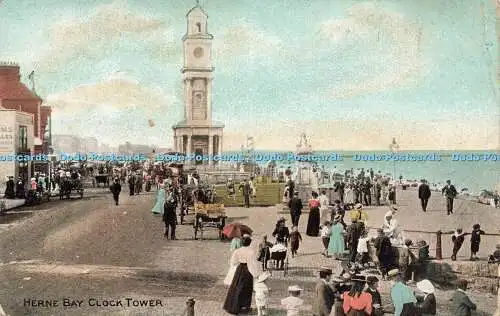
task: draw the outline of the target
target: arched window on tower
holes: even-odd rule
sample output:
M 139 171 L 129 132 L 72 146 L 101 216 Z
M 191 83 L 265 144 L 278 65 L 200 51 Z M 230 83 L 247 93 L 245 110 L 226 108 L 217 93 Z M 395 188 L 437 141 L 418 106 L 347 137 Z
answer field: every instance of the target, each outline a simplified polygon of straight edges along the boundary
M 196 23 L 197 31 L 199 33 L 201 33 L 201 23 L 197 22 L 199 23 Z

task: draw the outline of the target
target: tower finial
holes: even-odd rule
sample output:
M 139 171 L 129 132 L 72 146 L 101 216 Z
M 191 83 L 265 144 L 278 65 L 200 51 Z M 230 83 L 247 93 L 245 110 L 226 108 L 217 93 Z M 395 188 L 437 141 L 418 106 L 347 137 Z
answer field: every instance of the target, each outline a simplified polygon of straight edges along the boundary
M 200 6 L 199 0 L 196 0 L 196 6 Z

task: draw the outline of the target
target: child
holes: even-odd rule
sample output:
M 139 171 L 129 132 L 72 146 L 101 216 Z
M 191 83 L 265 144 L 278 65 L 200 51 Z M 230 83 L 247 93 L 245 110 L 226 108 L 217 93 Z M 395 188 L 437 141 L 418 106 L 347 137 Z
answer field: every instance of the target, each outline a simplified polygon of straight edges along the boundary
M 496 247 L 496 249 L 493 254 L 489 256 L 489 263 L 500 263 L 500 244 L 497 244 Z
M 262 237 L 262 241 L 259 245 L 258 261 L 262 262 L 263 268 L 265 270 L 267 270 L 267 263 L 270 258 L 270 249 L 273 245 L 269 242 L 267 240 L 267 235 L 263 235 Z
M 455 232 L 452 236 L 453 248 L 453 253 L 451 257 L 452 260 L 455 261 L 458 253 L 465 239 L 465 232 L 464 234 L 461 228 L 457 228 Z
M 331 223 L 328 221 L 326 221 L 323 225 L 321 229 L 320 233 L 322 240 L 324 248 L 324 250 L 322 253 L 322 255 L 328 257 L 328 247 L 330 239 L 331 227 Z
M 368 246 L 368 242 L 371 238 L 368 238 L 368 233 L 365 229 L 362 233 L 361 237 L 359 239 L 357 248 L 357 252 L 359 256 L 359 264 L 364 265 L 368 263 L 370 258 L 369 259 Z
M 255 301 L 258 313 L 258 316 L 265 316 L 267 313 L 266 308 L 267 310 L 267 301 L 269 294 L 269 289 L 267 285 L 266 286 L 266 281 L 270 276 L 269 272 L 265 272 L 261 273 L 254 283 Z
M 475 224 L 474 226 L 473 224 L 473 229 L 471 235 L 471 255 L 470 259 L 471 261 L 478 260 L 477 253 L 479 250 L 481 239 L 481 234 L 485 234 L 485 232 L 484 231 L 480 229 L 480 225 L 479 224 Z
M 287 288 L 290 295 L 291 296 L 289 296 L 281 301 L 281 306 L 285 309 L 287 310 L 287 316 L 298 316 L 301 308 L 303 304 L 303 300 L 299 298 L 302 289 L 297 286 L 291 286 Z
M 416 259 L 412 252 L 410 251 L 409 247 L 413 244 L 412 240 L 407 239 L 406 241 L 405 239 L 405 245 L 399 249 L 400 254 L 399 263 L 401 273 L 405 280 L 408 280 L 410 275 L 409 274 L 409 268 L 412 263 L 416 261 Z
M 297 226 L 293 226 L 292 228 L 292 232 L 290 233 L 291 249 L 292 257 L 294 257 L 297 253 L 297 249 L 298 251 L 300 243 L 302 240 L 302 238 L 299 232 Z

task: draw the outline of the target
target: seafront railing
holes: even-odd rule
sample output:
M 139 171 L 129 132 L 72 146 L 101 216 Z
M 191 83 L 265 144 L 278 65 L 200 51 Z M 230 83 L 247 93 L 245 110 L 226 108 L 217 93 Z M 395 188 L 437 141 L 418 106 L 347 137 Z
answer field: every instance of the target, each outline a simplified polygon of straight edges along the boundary
M 414 240 L 422 240 L 426 241 L 429 246 L 429 252 L 433 251 L 435 255 L 433 259 L 439 260 L 443 260 L 443 245 L 442 241 L 443 235 L 448 235 L 450 236 L 456 232 L 452 231 L 434 231 L 412 230 L 407 230 L 403 230 L 403 235 L 407 238 Z M 494 237 L 498 239 L 500 236 L 500 234 L 496 233 L 486 233 L 481 235 L 485 237 Z M 368 227 L 369 230 L 376 230 L 380 227 Z M 491 253 L 495 250 L 491 249 Z

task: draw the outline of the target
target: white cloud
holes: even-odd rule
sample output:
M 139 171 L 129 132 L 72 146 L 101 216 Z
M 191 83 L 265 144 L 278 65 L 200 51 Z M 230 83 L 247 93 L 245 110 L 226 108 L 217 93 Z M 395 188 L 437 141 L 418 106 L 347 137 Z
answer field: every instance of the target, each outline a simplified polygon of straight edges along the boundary
M 161 119 L 161 114 L 167 113 L 172 104 L 176 101 L 175 97 L 164 93 L 161 89 L 142 86 L 139 82 L 123 73 L 117 73 L 112 75 L 107 79 L 94 84 L 80 85 L 69 91 L 48 96 L 46 104 L 54 108 L 53 125 L 56 133 L 60 133 L 99 137 L 100 141 L 111 144 L 118 144 L 126 140 L 147 143 L 153 141 L 159 144 L 161 139 L 165 142 L 163 135 L 164 122 L 158 122 L 155 118 Z M 155 119 L 157 126 L 154 133 L 149 133 L 152 129 L 148 123 L 148 119 Z
M 118 39 L 123 36 L 152 32 L 164 27 L 164 22 L 153 18 L 144 16 L 131 12 L 127 7 L 126 1 L 116 1 L 112 3 L 98 6 L 92 15 L 84 19 L 73 17 L 66 17 L 66 19 L 54 25 L 49 31 L 50 42 L 48 52 L 39 64 L 45 70 L 55 70 L 58 66 L 72 58 L 81 55 L 93 56 L 102 53 L 103 49 L 109 48 L 112 41 Z
M 365 94 L 378 92 L 398 86 L 413 83 L 425 73 L 425 63 L 421 55 L 420 48 L 422 37 L 422 30 L 421 26 L 409 22 L 402 16 L 394 12 L 386 11 L 372 4 L 359 4 L 351 7 L 346 11 L 346 19 L 332 19 L 322 24 L 320 28 L 320 35 L 353 55 L 358 57 L 354 65 L 361 70 L 359 78 L 353 79 L 333 89 L 331 93 L 334 98 L 347 98 Z
M 231 60 L 238 59 L 243 57 L 247 60 L 261 57 L 265 57 L 279 52 L 283 45 L 282 41 L 276 36 L 268 34 L 261 29 L 256 25 L 245 20 L 239 20 L 234 22 L 232 26 L 224 29 L 217 33 L 217 37 L 214 43 L 214 50 L 215 60 L 222 60 L 226 63 Z
M 224 135 L 224 149 L 229 150 L 238 150 L 248 135 L 254 136 L 256 148 L 267 150 L 295 150 L 300 135 L 303 131 L 311 138 L 310 142 L 315 150 L 385 150 L 394 136 L 400 144 L 402 150 L 426 150 L 430 149 L 451 150 L 493 150 L 499 148 L 500 127 L 493 122 L 487 122 L 483 120 L 457 121 L 394 121 L 371 120 L 347 121 L 310 121 L 260 122 L 260 129 L 244 129 L 232 130 L 228 128 Z M 456 136 L 457 130 L 461 132 L 461 137 Z

